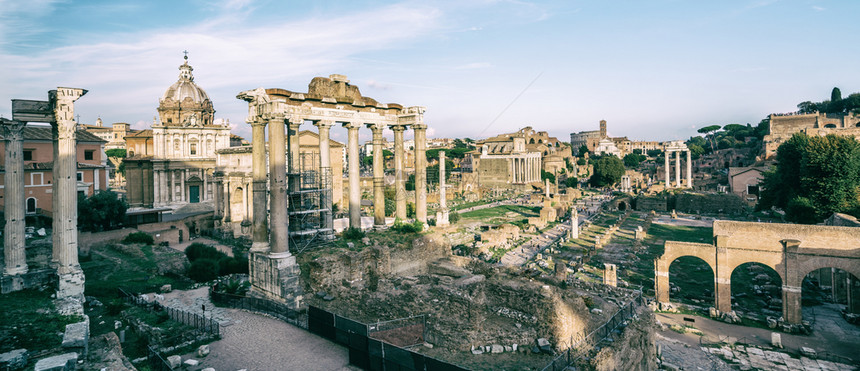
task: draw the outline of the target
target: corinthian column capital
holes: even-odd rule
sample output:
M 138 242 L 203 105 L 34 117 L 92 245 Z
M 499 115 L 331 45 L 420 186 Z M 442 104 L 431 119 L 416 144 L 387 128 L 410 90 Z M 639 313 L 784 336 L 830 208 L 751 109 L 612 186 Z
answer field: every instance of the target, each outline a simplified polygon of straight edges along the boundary
M 16 121 L 4 119 L 0 122 L 0 135 L 2 135 L 6 141 L 23 141 L 23 129 L 26 125 L 26 122 Z

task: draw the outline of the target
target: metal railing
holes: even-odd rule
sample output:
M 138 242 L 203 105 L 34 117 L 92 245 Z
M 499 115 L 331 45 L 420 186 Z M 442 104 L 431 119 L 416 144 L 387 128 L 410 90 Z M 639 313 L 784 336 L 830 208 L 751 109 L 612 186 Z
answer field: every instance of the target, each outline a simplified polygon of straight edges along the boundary
M 299 311 L 292 309 L 285 304 L 265 299 L 229 294 L 216 291 L 210 287 L 209 295 L 212 302 L 217 304 L 239 309 L 263 313 L 304 329 L 308 329 L 308 317 L 306 311 Z
M 615 331 L 620 327 L 626 327 L 626 321 L 634 315 L 637 309 L 642 303 L 642 293 L 638 292 L 636 296 L 630 301 L 619 309 L 613 316 L 599 327 L 580 339 L 572 338 L 571 342 L 577 341 L 561 354 L 552 360 L 542 371 L 560 371 L 564 370 L 584 356 L 595 346 L 599 344 L 610 336 Z
M 215 320 L 211 318 L 207 318 L 203 315 L 190 312 L 181 309 L 165 306 L 154 300 L 150 301 L 146 300 L 139 295 L 130 294 L 122 288 L 118 288 L 120 295 L 126 302 L 147 310 L 151 312 L 166 312 L 170 319 L 184 324 L 193 327 L 206 333 L 220 338 L 220 324 Z

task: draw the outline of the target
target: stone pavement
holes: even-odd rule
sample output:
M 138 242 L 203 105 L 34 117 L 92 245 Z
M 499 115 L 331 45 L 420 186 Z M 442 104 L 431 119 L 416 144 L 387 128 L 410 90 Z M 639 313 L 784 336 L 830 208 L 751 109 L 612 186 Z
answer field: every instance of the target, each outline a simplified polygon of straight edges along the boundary
M 561 223 L 546 231 L 540 235 L 531 239 L 525 243 L 507 252 L 501 259 L 502 264 L 510 266 L 519 266 L 524 264 L 563 236 L 567 234 L 570 229 L 568 223 Z
M 171 292 L 164 295 L 164 300 L 158 300 L 164 305 L 194 313 L 201 314 L 204 304 L 206 309 L 205 316 L 215 318 L 221 325 L 222 339 L 209 344 L 210 354 L 202 359 L 193 353 L 183 355 L 181 360 L 196 359 L 201 363 L 187 370 L 194 371 L 210 367 L 216 370 L 236 370 L 245 369 L 249 371 L 260 370 L 359 370 L 349 365 L 348 352 L 346 348 L 287 323 L 261 314 L 236 309 L 215 307 L 208 299 L 208 286 L 192 290 Z

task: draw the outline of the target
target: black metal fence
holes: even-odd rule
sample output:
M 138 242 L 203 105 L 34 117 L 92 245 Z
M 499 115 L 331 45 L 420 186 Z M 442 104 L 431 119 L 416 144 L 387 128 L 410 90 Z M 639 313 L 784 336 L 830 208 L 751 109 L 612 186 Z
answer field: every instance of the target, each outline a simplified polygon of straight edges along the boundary
M 643 304 L 641 291 L 636 296 L 626 304 L 619 309 L 613 316 L 599 327 L 577 341 L 575 338 L 570 341 L 574 344 L 543 368 L 542 371 L 560 371 L 565 370 L 570 366 L 589 353 L 593 348 L 611 335 L 615 331 L 626 326 L 626 321 L 634 315 L 639 306 Z
M 301 328 L 308 329 L 308 316 L 307 312 L 294 310 L 284 304 L 277 302 L 260 298 L 249 297 L 224 293 L 210 289 L 210 300 L 214 303 L 225 306 L 257 312 L 264 313 Z
M 128 303 L 135 305 L 153 312 L 166 312 L 170 319 L 187 325 L 193 327 L 217 338 L 220 338 L 220 324 L 215 320 L 211 318 L 207 318 L 203 315 L 190 312 L 180 309 L 165 306 L 154 300 L 150 301 L 145 299 L 139 295 L 131 294 L 121 288 L 117 288 L 121 297 Z
M 426 318 L 423 314 L 404 318 L 368 324 L 368 337 L 379 340 L 401 347 L 407 347 L 425 343 L 426 335 Z
M 369 336 L 371 325 L 378 329 L 377 324 L 369 325 L 340 316 L 311 305 L 308 310 L 308 331 L 348 347 L 350 364 L 360 367 L 366 370 L 381 371 L 464 371 L 467 369 L 420 354 Z M 417 323 L 418 316 L 387 322 L 383 327 L 384 331 L 394 331 L 398 322 L 411 326 Z M 420 320 L 423 336 L 424 318 Z
M 147 346 L 147 359 L 151 370 L 156 371 L 173 371 L 168 361 L 165 360 L 158 352 L 158 351 L 151 346 Z

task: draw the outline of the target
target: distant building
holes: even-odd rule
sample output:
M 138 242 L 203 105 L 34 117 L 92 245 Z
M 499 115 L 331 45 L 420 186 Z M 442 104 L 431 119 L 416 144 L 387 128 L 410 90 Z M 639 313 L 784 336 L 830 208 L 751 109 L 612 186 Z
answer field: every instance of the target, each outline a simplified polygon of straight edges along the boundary
M 730 167 L 728 173 L 729 187 L 731 192 L 739 196 L 748 201 L 754 201 L 758 199 L 760 189 L 759 185 L 763 178 L 763 173 L 768 171 L 768 167 L 764 166 L 754 167 Z
M 769 134 L 764 137 L 765 159 L 772 159 L 775 155 L 778 147 L 796 133 L 802 132 L 811 136 L 818 135 L 823 136 L 828 134 L 847 135 L 860 139 L 860 113 L 820 113 L 816 112 L 807 114 L 770 114 L 769 119 Z
M 599 124 L 600 130 L 594 131 L 584 131 L 571 134 L 571 146 L 575 154 L 579 155 L 579 150 L 582 146 L 586 146 L 590 152 L 597 153 L 611 153 L 619 157 L 622 157 L 637 150 L 644 154 L 651 150 L 663 149 L 663 142 L 653 141 L 632 141 L 625 137 L 608 137 L 607 124 L 605 120 L 601 120 Z M 601 142 L 605 139 L 611 141 L 612 144 Z
M 216 149 L 229 148 L 231 141 L 230 129 L 227 122 L 214 119 L 214 107 L 206 92 L 196 84 L 187 60 L 179 67 L 180 73 L 179 80 L 170 86 L 159 101 L 158 112 L 159 116 L 153 124 L 151 130 L 146 130 L 126 138 L 130 158 L 125 159 L 126 167 L 127 191 L 129 205 L 135 207 L 166 207 L 177 208 L 189 203 L 196 203 L 213 199 L 212 173 L 215 166 Z
M 51 215 L 52 207 L 52 190 L 53 148 L 54 148 L 50 126 L 41 126 L 29 125 L 24 128 L 23 154 L 25 175 L 24 180 L 25 184 L 26 214 L 31 215 L 40 214 Z M 108 186 L 106 159 L 104 153 L 106 141 L 84 130 L 77 130 L 77 192 L 87 197 L 98 191 L 106 190 Z M 5 189 L 3 185 L 5 169 L 0 166 L 0 208 L 5 205 L 4 194 Z M 0 139 L 0 164 L 5 164 L 5 142 Z

